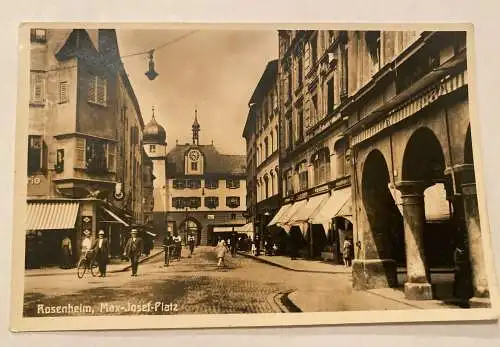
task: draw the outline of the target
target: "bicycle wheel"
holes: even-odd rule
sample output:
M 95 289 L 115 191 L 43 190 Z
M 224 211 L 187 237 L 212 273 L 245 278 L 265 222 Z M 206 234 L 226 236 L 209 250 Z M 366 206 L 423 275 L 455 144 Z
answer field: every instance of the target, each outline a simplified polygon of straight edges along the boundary
M 86 265 L 86 261 L 82 259 L 78 262 L 77 269 L 77 277 L 81 279 L 84 275 L 86 271 L 87 267 Z
M 91 263 L 90 270 L 93 277 L 97 276 L 99 273 L 98 265 L 96 261 L 92 261 Z

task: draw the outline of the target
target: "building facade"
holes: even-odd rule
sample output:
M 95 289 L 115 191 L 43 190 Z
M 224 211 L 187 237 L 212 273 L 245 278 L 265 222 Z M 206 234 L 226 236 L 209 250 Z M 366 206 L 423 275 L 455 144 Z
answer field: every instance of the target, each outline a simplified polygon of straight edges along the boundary
M 297 253 L 311 258 L 324 257 L 340 261 L 341 245 L 346 237 L 352 234 L 352 213 L 350 209 L 350 172 L 348 162 L 349 155 L 345 133 L 347 126 L 347 118 L 340 114 L 339 109 L 346 96 L 346 84 L 345 66 L 347 62 L 344 45 L 334 31 L 279 31 L 279 110 L 280 118 L 279 165 L 281 169 L 280 182 L 283 199 L 283 204 L 278 212 L 268 225 L 281 227 L 292 239 L 293 247 Z
M 279 31 L 279 66 L 280 162 L 283 205 L 268 226 L 280 226 L 304 256 L 341 258 L 343 240 L 351 238 L 353 246 L 353 284 L 355 288 L 371 288 L 404 285 L 397 282 L 396 267 L 406 267 L 405 294 L 408 299 L 431 299 L 436 297 L 430 274 L 434 267 L 454 267 L 454 248 L 465 249 L 468 277 L 473 285 L 469 294 L 481 299 L 488 295 L 481 244 L 480 224 L 476 196 L 469 113 L 465 32 L 331 31 Z
M 250 108 L 247 121 L 248 127 L 246 126 L 243 134 L 247 142 L 247 172 L 249 188 L 247 188 L 247 197 L 251 197 L 250 203 L 247 207 L 248 213 L 252 218 L 254 232 L 262 235 L 261 239 L 267 235 L 267 225 L 279 209 L 281 200 L 279 192 L 279 122 L 277 76 L 278 61 L 274 60 L 268 63 L 254 92 L 249 102 Z
M 97 230 L 103 229 L 110 240 L 112 254 L 120 254 L 125 235 L 126 227 L 133 223 L 143 223 L 144 214 L 142 201 L 145 196 L 141 179 L 137 180 L 134 171 L 142 167 L 142 119 L 138 103 L 119 56 L 115 30 L 56 30 L 32 29 L 30 52 L 30 89 L 27 170 L 27 258 L 31 264 L 39 265 L 57 263 L 59 259 L 60 242 L 65 235 L 71 236 L 75 257 L 79 256 L 82 231 L 89 230 L 94 237 Z
M 195 235 L 197 245 L 214 245 L 219 237 L 228 238 L 233 233 L 235 228 L 243 226 L 246 222 L 246 155 L 229 155 L 220 153 L 213 144 L 205 145 L 199 143 L 200 126 L 196 114 L 192 129 L 193 138 L 192 143 L 178 144 L 167 153 L 165 147 L 155 148 L 157 156 L 153 157 L 148 153 L 153 160 L 155 179 L 157 185 L 159 175 L 165 175 L 164 185 L 158 182 L 158 193 L 155 193 L 154 206 L 154 213 L 164 219 L 165 224 L 164 233 L 168 231 L 172 235 L 180 235 L 185 243 L 189 234 Z M 158 140 L 154 137 L 151 144 L 158 145 Z

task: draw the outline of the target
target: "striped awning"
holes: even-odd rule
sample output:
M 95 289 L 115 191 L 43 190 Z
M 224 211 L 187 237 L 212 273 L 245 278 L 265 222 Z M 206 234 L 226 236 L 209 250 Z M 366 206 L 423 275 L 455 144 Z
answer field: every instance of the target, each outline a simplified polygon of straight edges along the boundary
M 114 213 L 108 209 L 103 207 L 101 208 L 107 213 L 114 219 L 118 222 L 122 224 L 127 227 L 130 225 L 127 223 L 122 219 Z
M 50 202 L 46 201 L 44 202 L 28 202 L 27 210 L 26 229 L 27 231 L 36 230 L 51 230 L 74 229 L 79 207 L 79 202 L 72 201 L 70 202 L 66 201 L 62 202 Z

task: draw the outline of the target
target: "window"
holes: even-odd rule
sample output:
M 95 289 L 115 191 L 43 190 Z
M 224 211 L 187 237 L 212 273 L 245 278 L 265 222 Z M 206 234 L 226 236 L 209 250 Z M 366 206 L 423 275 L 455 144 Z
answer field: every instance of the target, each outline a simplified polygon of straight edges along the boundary
M 68 90 L 68 82 L 66 81 L 61 81 L 63 82 L 59 82 L 59 103 L 66 103 L 69 101 Z
M 287 93 L 287 101 L 289 101 L 291 100 L 292 90 L 292 81 L 291 72 L 289 71 L 287 75 L 287 82 L 288 86 Z
M 230 196 L 226 197 L 226 206 L 230 208 L 236 208 L 240 206 L 240 197 L 234 196 Z
M 264 143 L 265 151 L 265 155 L 263 159 L 266 160 L 269 155 L 269 142 L 268 137 L 265 137 Z
M 219 205 L 219 198 L 217 197 L 205 197 L 204 201 L 205 207 L 212 209 L 214 209 L 218 207 Z
M 209 179 L 205 181 L 205 188 L 210 189 L 217 189 L 218 187 L 218 180 L 216 179 Z
M 264 177 L 265 189 L 265 193 L 264 195 L 266 200 L 269 196 L 269 177 L 267 175 Z
M 318 99 L 317 94 L 314 94 L 312 97 L 311 103 L 310 116 L 310 124 L 314 124 L 318 121 L 317 117 L 318 113 Z
M 107 143 L 107 170 L 110 172 L 115 172 L 116 170 L 116 143 Z
M 155 153 L 156 151 L 156 145 L 152 144 L 149 146 L 150 153 Z
M 46 41 L 47 30 L 45 29 L 36 29 L 36 28 L 30 30 L 30 38 L 31 42 L 45 43 Z
M 173 182 L 173 188 L 176 189 L 184 189 L 185 187 L 185 181 L 182 179 L 174 179 Z
M 341 97 L 343 97 L 347 96 L 348 90 L 348 50 L 346 45 L 342 44 L 340 47 L 341 63 L 341 82 L 340 91 Z
M 274 132 L 275 131 L 271 130 L 270 139 L 271 139 L 270 148 L 270 152 L 271 154 L 274 153 L 274 142 L 275 144 L 274 137 Z
M 371 70 L 372 74 L 376 72 L 380 69 L 381 59 L 380 52 L 381 54 L 380 48 L 381 31 L 367 31 L 365 34 L 365 38 L 367 47 L 371 60 L 372 65 Z
M 327 83 L 326 93 L 327 93 L 326 97 L 327 103 L 327 114 L 329 114 L 333 111 L 334 107 L 334 83 L 333 76 Z
M 294 193 L 292 178 L 293 178 L 292 173 L 293 172 L 289 169 L 284 175 L 285 187 L 285 195 L 288 196 Z
M 198 170 L 198 166 L 197 164 L 199 163 L 195 162 L 191 162 L 191 170 L 196 171 Z
M 107 167 L 106 144 L 103 140 L 95 139 L 86 139 L 86 149 L 85 151 L 86 167 L 89 171 L 94 172 L 101 172 L 106 171 Z
M 301 110 L 299 110 L 297 114 L 297 122 L 295 142 L 298 143 L 302 142 L 303 140 L 303 130 L 304 124 L 303 115 L 303 111 Z
M 191 179 L 187 179 L 185 185 L 186 188 L 193 189 L 197 189 L 201 187 L 201 181 L 199 180 Z
M 271 196 L 275 195 L 275 191 L 274 178 L 275 177 L 273 173 L 271 171 L 271 189 L 270 196 Z
M 41 106 L 45 105 L 46 99 L 46 76 L 45 72 L 36 71 L 32 71 L 30 75 L 30 85 L 31 89 L 30 94 L 30 105 L 36 105 Z
M 185 206 L 185 199 L 181 197 L 175 197 L 173 198 L 172 199 L 172 206 L 175 208 L 179 209 L 183 209 Z
M 293 128 L 292 117 L 289 116 L 287 119 L 287 146 L 285 147 L 289 148 L 292 146 L 293 142 Z
M 201 205 L 201 198 L 199 197 L 191 197 L 187 198 L 184 199 L 187 199 L 187 204 L 186 202 L 187 207 L 195 209 L 200 207 Z
M 107 80 L 100 76 L 93 76 L 89 79 L 88 102 L 103 106 L 107 106 Z
M 302 191 L 307 190 L 308 186 L 308 174 L 306 162 L 302 162 L 298 167 L 297 169 L 299 177 L 299 190 Z
M 297 78 L 297 87 L 301 87 L 303 82 L 303 65 L 302 58 L 299 57 L 298 59 L 297 66 L 298 73 Z
M 330 157 L 328 148 L 324 148 L 317 153 L 313 156 L 314 178 L 315 185 L 319 185 L 327 182 L 330 178 Z
M 240 187 L 240 181 L 237 179 L 227 179 L 226 182 L 226 187 L 230 189 L 236 189 Z
M 317 43 L 318 39 L 316 34 L 311 41 L 311 61 L 313 65 L 317 62 Z
M 56 154 L 56 162 L 54 166 L 55 171 L 58 173 L 60 173 L 64 171 L 64 149 L 57 149 Z
M 42 136 L 38 135 L 29 135 L 28 138 L 28 175 L 44 172 L 46 168 L 45 164 L 46 164 L 47 149 L 44 143 Z

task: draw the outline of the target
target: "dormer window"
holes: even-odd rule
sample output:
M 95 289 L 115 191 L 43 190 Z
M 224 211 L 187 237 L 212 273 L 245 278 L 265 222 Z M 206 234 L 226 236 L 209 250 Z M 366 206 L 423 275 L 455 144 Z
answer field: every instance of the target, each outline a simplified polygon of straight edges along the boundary
M 152 145 L 154 144 L 150 145 L 149 150 L 150 148 L 150 153 L 155 153 L 156 151 L 156 145 Z

